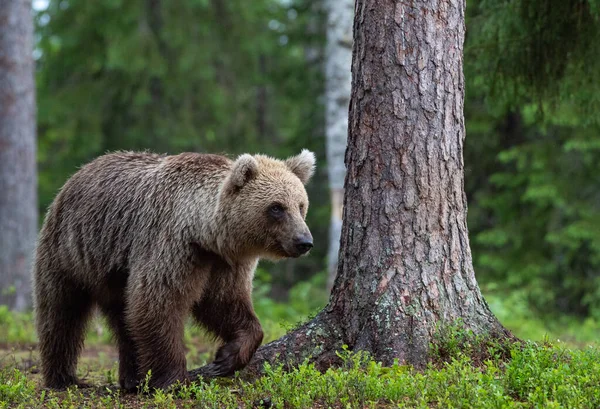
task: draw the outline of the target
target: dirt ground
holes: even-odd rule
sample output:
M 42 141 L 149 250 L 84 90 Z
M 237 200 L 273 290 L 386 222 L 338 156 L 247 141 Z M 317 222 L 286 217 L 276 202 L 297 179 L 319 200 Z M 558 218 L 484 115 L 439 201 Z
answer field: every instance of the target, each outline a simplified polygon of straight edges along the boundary
M 102 343 L 90 344 L 86 342 L 78 361 L 78 376 L 83 382 L 104 387 L 116 386 L 118 382 L 118 354 L 116 346 Z M 16 368 L 36 379 L 38 378 L 40 360 L 36 344 L 12 344 L 0 343 L 0 368 L 9 367 Z M 191 369 L 205 364 L 214 352 L 216 345 L 208 345 L 202 340 L 194 339 L 187 352 L 188 365 Z

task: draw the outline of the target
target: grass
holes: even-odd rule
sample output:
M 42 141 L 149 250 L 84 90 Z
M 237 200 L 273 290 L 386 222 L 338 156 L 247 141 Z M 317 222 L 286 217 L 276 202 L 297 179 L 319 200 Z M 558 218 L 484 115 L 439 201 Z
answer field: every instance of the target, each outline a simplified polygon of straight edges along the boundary
M 431 363 L 425 370 L 419 371 L 405 365 L 382 366 L 364 354 L 339 351 L 344 363 L 342 367 L 321 373 L 307 362 L 289 373 L 279 367 L 266 366 L 265 375 L 251 383 L 237 379 L 226 379 L 185 386 L 174 392 L 159 391 L 149 395 L 122 395 L 114 384 L 114 369 L 109 369 L 96 387 L 82 390 L 74 388 L 64 392 L 47 391 L 39 387 L 36 375 L 9 365 L 0 370 L 0 408 L 246 408 L 263 407 L 288 408 L 509 408 L 600 408 L 600 350 L 591 346 L 579 351 L 557 346 L 528 343 L 524 345 L 515 345 L 505 354 L 488 353 L 489 358 L 482 362 L 474 362 L 469 356 L 459 353 L 443 363 Z
M 487 297 L 492 308 L 505 324 L 523 338 L 530 336 L 538 341 L 512 345 L 505 345 L 464 332 L 459 326 L 439 328 L 431 348 L 431 361 L 425 369 L 418 370 L 406 365 L 384 367 L 364 354 L 339 351 L 344 366 L 319 373 L 308 361 L 288 373 L 280 367 L 266 366 L 264 376 L 250 383 L 238 378 L 191 384 L 170 392 L 158 391 L 154 394 L 122 395 L 117 386 L 117 355 L 101 320 L 96 319 L 89 329 L 85 349 L 79 365 L 79 375 L 95 387 L 57 392 L 40 387 L 35 334 L 31 314 L 15 314 L 0 305 L 0 408 L 271 408 L 578 408 L 600 408 L 600 349 L 590 341 L 598 338 L 598 325 L 590 320 L 582 322 L 561 318 L 547 323 L 530 314 L 518 299 L 493 295 Z M 255 304 L 269 340 L 279 337 L 288 329 L 318 308 L 316 297 L 309 286 L 298 288 L 289 304 L 283 306 L 264 297 Z M 214 356 L 216 345 L 197 328 L 189 325 L 185 334 L 190 369 L 204 364 Z

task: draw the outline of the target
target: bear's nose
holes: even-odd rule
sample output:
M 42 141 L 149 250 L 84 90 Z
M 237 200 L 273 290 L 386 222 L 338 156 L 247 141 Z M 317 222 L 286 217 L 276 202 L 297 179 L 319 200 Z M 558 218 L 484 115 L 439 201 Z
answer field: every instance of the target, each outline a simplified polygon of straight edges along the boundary
M 308 236 L 308 237 L 305 236 L 300 238 L 296 240 L 296 244 L 295 245 L 297 250 L 300 254 L 304 254 L 308 252 L 313 246 L 313 242 L 312 237 Z

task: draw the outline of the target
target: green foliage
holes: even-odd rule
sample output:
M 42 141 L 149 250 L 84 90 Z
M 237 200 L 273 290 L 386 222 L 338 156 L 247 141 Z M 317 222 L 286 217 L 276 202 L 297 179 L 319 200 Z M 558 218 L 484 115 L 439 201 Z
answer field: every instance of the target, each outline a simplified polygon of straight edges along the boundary
M 479 282 L 497 292 L 521 291 L 519 296 L 526 294 L 526 304 L 542 315 L 565 313 L 583 317 L 600 318 L 600 198 L 598 194 L 600 154 L 600 92 L 598 88 L 600 29 L 597 1 L 577 0 L 562 2 L 547 0 L 528 2 L 519 0 L 496 2 L 481 0 L 468 6 L 468 35 L 465 47 L 465 74 L 467 85 L 465 108 L 467 135 L 465 146 L 466 188 L 469 199 L 469 223 L 475 268 Z
M 409 366 L 396 364 L 390 367 L 384 367 L 364 353 L 353 353 L 343 349 L 338 353 L 342 362 L 341 367 L 320 372 L 310 362 L 305 362 L 292 371 L 285 371 L 282 366 L 265 365 L 264 375 L 250 383 L 237 378 L 216 380 L 179 387 L 175 390 L 135 396 L 122 395 L 112 389 L 100 386 L 92 389 L 71 389 L 65 392 L 46 391 L 37 387 L 31 376 L 13 368 L 6 368 L 0 371 L 0 407 L 25 408 L 68 408 L 75 407 L 98 408 L 193 408 L 248 408 L 259 407 L 290 408 L 326 407 L 431 408 L 548 408 L 561 407 L 592 408 L 600 406 L 600 351 L 596 348 L 569 350 L 554 346 L 529 343 L 515 345 L 504 355 L 495 355 L 476 365 L 468 356 L 459 351 L 441 365 L 430 365 L 421 372 Z
M 88 2 L 77 0 L 66 2 L 56 0 L 37 16 L 40 52 L 38 79 L 42 205 L 46 205 L 67 176 L 83 162 L 108 150 L 123 149 L 152 149 L 160 152 L 188 150 L 236 153 L 256 150 L 271 154 L 290 154 L 297 144 L 292 138 L 309 135 L 320 119 L 312 105 L 320 87 L 310 79 L 318 76 L 318 67 L 307 60 L 303 48 L 319 44 L 319 37 L 298 36 L 307 30 L 306 2 L 291 2 L 289 7 L 272 0 L 250 2 L 238 1 L 219 3 L 190 0 L 178 3 L 141 1 Z
M 544 111 L 561 113 L 565 108 L 591 116 L 584 121 L 598 123 L 597 113 L 600 108 L 599 88 L 600 72 L 600 17 L 597 0 L 567 0 L 563 1 L 549 0 L 505 0 L 499 1 L 479 0 L 469 4 L 469 41 L 465 49 L 465 53 L 493 105 L 511 109 L 516 109 L 533 102 L 541 115 Z
M 8 306 L 0 305 L 0 328 L 3 328 L 0 332 L 0 344 L 17 343 L 27 343 L 27 344 L 35 342 L 36 338 L 33 318 L 33 314 L 31 312 L 25 313 L 16 313 L 9 310 Z
M 539 312 L 561 311 L 584 316 L 600 317 L 600 281 L 597 276 L 600 266 L 600 201 L 596 187 L 600 182 L 600 151 L 596 146 L 600 140 L 594 129 L 582 130 L 551 125 L 543 132 L 538 129 L 536 122 L 527 123 L 526 113 L 511 115 L 505 120 L 515 122 L 512 129 L 491 130 L 487 133 L 471 133 L 472 143 L 467 149 L 469 157 L 486 155 L 484 146 L 476 146 L 478 136 L 510 141 L 510 145 L 493 147 L 498 150 L 497 161 L 482 165 L 480 170 L 489 172 L 488 184 L 470 185 L 473 197 L 469 222 L 471 227 L 474 262 L 481 281 L 507 289 L 526 289 L 531 303 Z M 473 169 L 480 166 L 474 161 Z
M 21 403 L 30 400 L 31 395 L 35 393 L 35 384 L 16 368 L 7 368 L 5 369 L 0 369 L 0 408 L 7 408 L 9 404 Z
M 483 289 L 485 298 L 496 317 L 519 338 L 528 340 L 541 341 L 548 339 L 554 342 L 564 343 L 574 347 L 583 347 L 595 343 L 600 337 L 600 322 L 591 316 L 583 319 L 564 314 L 545 315 L 542 319 L 538 313 L 531 309 L 531 302 L 527 290 L 516 290 L 508 292 L 497 289 L 493 292 L 489 287 Z
M 35 384 L 26 377 L 25 375 L 15 368 L 16 369 L 0 369 L 0 408 L 8 407 L 8 403 L 19 403 L 28 400 L 35 391 Z
M 434 334 L 430 343 L 430 361 L 436 365 L 444 364 L 452 360 L 458 356 L 463 356 L 467 357 L 475 364 L 480 365 L 484 362 L 492 359 L 497 360 L 506 358 L 512 345 L 513 341 L 505 339 L 499 340 L 492 335 L 486 333 L 476 334 L 470 330 L 466 330 L 462 321 L 458 320 L 451 323 L 438 323 Z
M 589 348 L 585 350 L 567 350 L 555 347 L 538 347 L 529 345 L 521 350 L 513 350 L 510 362 L 506 364 L 505 381 L 507 392 L 519 399 L 527 400 L 537 407 L 597 407 L 600 403 L 600 391 L 593 385 L 597 384 L 596 374 L 600 368 L 600 354 L 597 349 Z M 568 377 L 563 376 L 568 373 Z
M 310 280 L 299 282 L 288 291 L 288 299 L 284 302 L 279 302 L 267 296 L 271 291 L 271 277 L 264 269 L 258 268 L 256 274 L 255 285 L 253 293 L 253 301 L 255 310 L 265 330 L 265 343 L 279 338 L 288 330 L 314 315 L 324 307 L 327 301 L 326 284 L 326 273 L 322 272 L 314 275 Z

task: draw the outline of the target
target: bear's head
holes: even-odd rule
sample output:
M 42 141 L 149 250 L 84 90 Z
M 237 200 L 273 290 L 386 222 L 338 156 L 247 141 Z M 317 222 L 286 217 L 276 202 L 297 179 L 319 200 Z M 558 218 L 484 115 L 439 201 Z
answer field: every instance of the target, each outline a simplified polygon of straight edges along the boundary
M 243 154 L 237 158 L 222 186 L 219 199 L 219 211 L 224 218 L 231 236 L 235 240 L 238 252 L 264 257 L 273 260 L 290 257 L 298 257 L 307 253 L 313 246 L 313 239 L 305 220 L 309 204 L 307 194 L 304 186 L 314 173 L 316 160 L 314 153 L 304 149 L 299 155 L 283 160 L 278 160 L 262 155 Z

